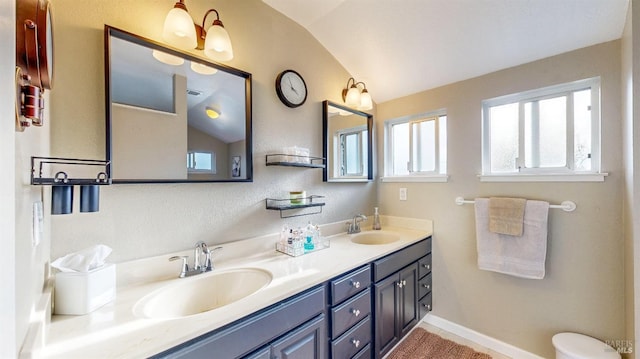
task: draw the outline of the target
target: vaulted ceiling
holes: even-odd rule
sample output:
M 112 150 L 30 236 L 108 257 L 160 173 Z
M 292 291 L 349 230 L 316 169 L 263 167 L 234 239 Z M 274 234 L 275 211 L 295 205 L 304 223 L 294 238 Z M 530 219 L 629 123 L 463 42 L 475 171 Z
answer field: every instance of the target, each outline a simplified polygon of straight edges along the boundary
M 566 52 L 620 38 L 623 31 L 629 0 L 303 0 L 262 0 L 267 4 L 306 28 L 358 81 L 364 81 L 374 101 L 378 103 Z

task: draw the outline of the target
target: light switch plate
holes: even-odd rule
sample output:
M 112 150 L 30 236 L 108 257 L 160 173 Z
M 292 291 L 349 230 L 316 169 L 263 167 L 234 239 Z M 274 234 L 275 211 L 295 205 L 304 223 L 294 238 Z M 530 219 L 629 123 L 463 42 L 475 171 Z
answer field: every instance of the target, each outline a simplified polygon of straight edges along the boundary
M 43 205 L 42 201 L 37 201 L 33 203 L 32 221 L 32 248 L 38 246 L 42 239 L 43 233 Z
M 404 201 L 408 200 L 407 199 L 407 188 L 400 188 L 399 191 L 399 200 Z

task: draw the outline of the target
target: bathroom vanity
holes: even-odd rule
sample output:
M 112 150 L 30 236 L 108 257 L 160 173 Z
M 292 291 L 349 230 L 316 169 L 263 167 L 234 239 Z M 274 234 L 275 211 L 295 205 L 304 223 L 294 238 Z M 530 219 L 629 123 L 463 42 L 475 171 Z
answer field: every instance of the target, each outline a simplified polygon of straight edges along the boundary
M 97 353 L 112 358 L 147 357 L 166 358 L 282 358 L 293 357 L 316 358 L 382 358 L 431 307 L 431 221 L 383 216 L 383 231 L 364 231 L 360 234 L 349 235 L 345 233 L 330 235 L 331 247 L 298 257 L 291 257 L 275 251 L 276 235 L 225 244 L 213 272 L 196 276 L 212 276 L 247 269 L 271 273 L 270 282 L 252 294 L 215 309 L 192 315 L 166 317 L 148 317 L 139 308 L 146 298 L 169 288 L 186 283 L 192 278 L 177 278 L 180 269 L 164 256 L 118 264 L 118 288 L 116 301 L 85 316 L 53 316 L 43 353 L 43 357 L 60 358 L 84 357 Z M 323 228 L 324 235 L 331 234 L 333 228 L 344 228 L 343 222 Z

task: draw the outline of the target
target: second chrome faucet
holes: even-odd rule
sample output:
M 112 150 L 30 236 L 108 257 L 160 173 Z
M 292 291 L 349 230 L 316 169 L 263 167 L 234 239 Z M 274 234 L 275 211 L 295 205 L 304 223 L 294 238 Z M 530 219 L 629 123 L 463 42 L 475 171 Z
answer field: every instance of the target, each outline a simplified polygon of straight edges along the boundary
M 360 231 L 361 233 L 360 222 L 368 220 L 366 216 L 362 214 L 358 214 L 353 217 L 352 221 L 350 221 L 346 223 L 348 227 L 347 229 L 347 233 L 349 234 L 360 233 Z
M 210 250 L 204 241 L 198 241 L 195 246 L 193 264 L 191 270 L 187 262 L 189 256 L 173 256 L 169 258 L 169 261 L 179 260 L 180 259 L 183 261 L 179 277 L 182 278 L 207 272 L 212 271 L 214 268 L 212 258 L 213 251 L 222 250 L 222 247 L 216 247 Z

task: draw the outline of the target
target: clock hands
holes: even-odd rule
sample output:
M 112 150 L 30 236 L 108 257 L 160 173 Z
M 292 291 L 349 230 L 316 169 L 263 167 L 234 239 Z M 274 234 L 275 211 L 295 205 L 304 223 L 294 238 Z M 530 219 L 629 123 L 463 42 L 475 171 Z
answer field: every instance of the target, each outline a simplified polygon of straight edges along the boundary
M 295 95 L 299 95 L 297 91 L 292 84 L 291 80 L 289 77 L 288 79 L 290 86 L 291 90 L 295 93 L 297 94 Z

